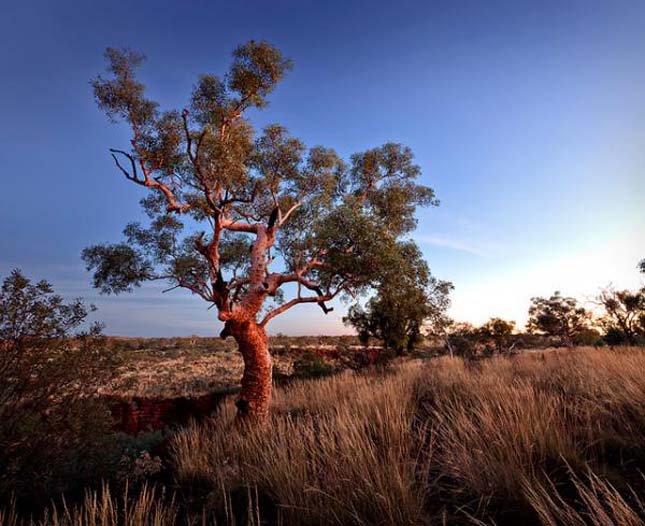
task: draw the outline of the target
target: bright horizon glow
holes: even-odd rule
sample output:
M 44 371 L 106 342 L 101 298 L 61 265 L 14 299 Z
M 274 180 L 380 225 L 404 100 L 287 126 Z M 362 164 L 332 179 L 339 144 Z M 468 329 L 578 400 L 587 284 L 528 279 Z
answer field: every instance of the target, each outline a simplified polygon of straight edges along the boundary
M 530 266 L 492 275 L 481 281 L 461 290 L 456 290 L 453 299 L 453 306 L 450 313 L 455 319 L 480 324 L 494 316 L 516 321 L 520 328 L 527 322 L 529 299 L 535 296 L 549 296 L 555 291 L 561 291 L 564 295 L 574 297 L 593 311 L 595 298 L 600 288 L 611 285 L 617 289 L 635 289 L 643 285 L 642 281 L 632 262 L 636 256 L 634 249 L 617 243 L 610 251 L 602 249 L 565 256 Z
M 637 288 L 645 283 L 635 266 L 645 255 L 645 80 L 645 4 L 639 1 L 548 3 L 501 1 L 461 4 L 412 1 L 370 3 L 370 8 L 350 2 L 309 2 L 181 4 L 173 1 L 128 3 L 118 0 L 105 4 L 35 1 L 4 6 L 0 29 L 10 45 L 0 49 L 3 82 L 0 86 L 0 161 L 3 190 L 0 194 L 0 278 L 17 266 L 33 279 L 47 278 L 66 297 L 82 296 L 99 307 L 95 317 L 106 323 L 106 334 L 129 336 L 217 335 L 221 325 L 203 302 L 183 292 L 161 294 L 161 284 L 146 285 L 133 293 L 110 298 L 96 294 L 80 259 L 80 251 L 90 244 L 119 240 L 126 222 L 143 219 L 137 203 L 143 193 L 118 175 L 107 152 L 109 147 L 127 147 L 128 131 L 109 124 L 93 102 L 88 80 L 105 69 L 102 54 L 106 46 L 129 46 L 149 56 L 141 74 L 150 94 L 166 108 L 182 108 L 199 73 L 224 73 L 233 47 L 249 39 L 267 39 L 294 60 L 294 68 L 270 97 L 270 107 L 252 116 L 256 129 L 276 121 L 307 144 L 335 148 L 343 158 L 391 140 L 410 145 L 423 172 L 421 182 L 434 188 L 442 206 L 420 211 L 418 228 L 413 234 L 436 276 L 455 283 L 450 314 L 458 320 L 480 324 L 493 315 L 525 323 L 531 296 L 549 296 L 556 290 L 585 302 L 610 282 L 617 288 Z M 335 301 L 335 310 L 326 317 L 316 305 L 301 305 L 274 319 L 268 327 L 271 334 L 349 334 L 342 321 L 345 305 Z

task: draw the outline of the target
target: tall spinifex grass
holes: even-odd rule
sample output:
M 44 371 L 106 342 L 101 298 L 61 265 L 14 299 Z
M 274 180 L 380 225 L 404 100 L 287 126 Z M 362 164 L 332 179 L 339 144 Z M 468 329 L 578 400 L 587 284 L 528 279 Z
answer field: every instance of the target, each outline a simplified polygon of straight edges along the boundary
M 645 467 L 645 365 L 645 353 L 641 350 L 603 350 L 585 349 L 574 352 L 491 360 L 473 368 L 461 361 L 448 359 L 438 360 L 427 365 L 425 382 L 420 385 L 421 409 L 430 423 L 429 428 L 435 446 L 431 472 L 443 489 L 442 498 L 457 504 L 475 501 L 489 503 L 489 507 L 501 511 L 520 510 L 528 505 L 525 487 L 539 487 L 552 481 L 566 485 L 570 496 L 582 501 L 575 477 L 591 466 L 612 479 L 624 491 L 629 492 L 630 474 L 638 477 L 638 470 Z
M 583 478 L 571 472 L 571 478 L 580 502 L 576 508 L 563 498 L 553 482 L 541 483 L 533 481 L 525 484 L 524 491 L 529 502 L 540 517 L 540 521 L 543 526 L 644 526 L 645 500 L 635 492 L 630 492 L 624 496 L 607 481 L 602 479 L 590 469 Z
M 179 486 L 201 485 L 211 480 L 214 500 L 241 485 L 253 485 L 273 501 L 288 524 L 417 524 L 423 515 L 424 488 L 416 484 L 415 473 L 419 468 L 418 454 L 414 451 L 415 433 L 410 424 L 414 417 L 413 387 L 420 368 L 409 368 L 396 375 L 385 377 L 363 376 L 344 376 L 321 381 L 296 384 L 276 394 L 275 413 L 266 427 L 253 429 L 237 429 L 232 425 L 221 425 L 232 416 L 226 411 L 210 425 L 193 427 L 177 435 L 173 445 Z
M 128 492 L 127 488 L 121 497 L 114 496 L 108 487 L 104 486 L 101 491 L 88 491 L 80 505 L 74 506 L 68 506 L 64 501 L 62 505 L 54 505 L 46 511 L 40 519 L 20 520 L 13 509 L 0 513 L 0 526 L 175 526 L 177 522 L 177 508 L 173 499 L 166 499 L 163 492 L 144 485 L 136 496 L 131 496 Z
M 601 520 L 600 506 L 610 506 L 608 498 L 595 505 L 583 496 L 583 475 L 590 467 L 597 471 L 598 484 L 612 484 L 617 496 L 631 494 L 630 483 L 640 492 L 645 486 L 638 478 L 638 469 L 644 469 L 645 421 L 645 353 L 640 350 L 605 350 L 583 349 L 574 352 L 495 359 L 473 364 L 446 357 L 423 364 L 411 362 L 390 376 L 346 375 L 320 381 L 296 383 L 276 393 L 273 416 L 265 428 L 237 429 L 232 425 L 232 408 L 226 408 L 210 424 L 192 427 L 177 435 L 173 444 L 177 481 L 187 491 L 200 490 L 214 508 L 222 507 L 226 495 L 240 487 L 255 487 L 278 507 L 287 524 L 425 524 L 431 521 L 504 520 L 521 516 L 532 524 L 551 525 L 542 510 L 540 488 L 558 487 L 559 495 L 578 513 Z M 630 507 L 634 501 L 624 496 L 625 506 Z

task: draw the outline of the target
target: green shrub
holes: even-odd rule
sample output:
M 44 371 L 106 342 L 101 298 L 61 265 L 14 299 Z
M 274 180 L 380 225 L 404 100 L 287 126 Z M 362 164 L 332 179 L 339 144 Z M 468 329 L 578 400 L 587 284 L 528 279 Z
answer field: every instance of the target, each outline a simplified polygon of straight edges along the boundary
M 5 501 L 12 495 L 22 504 L 29 506 L 43 503 L 61 492 L 80 490 L 84 485 L 96 482 L 110 463 L 111 451 L 111 415 L 105 404 L 95 396 L 97 387 L 107 379 L 113 365 L 110 354 L 106 352 L 98 327 L 87 333 L 72 333 L 84 323 L 91 309 L 78 300 L 66 303 L 53 290 L 49 283 L 42 281 L 34 284 L 16 269 L 3 282 L 0 292 L 0 370 L 3 376 L 0 385 L 0 500 Z
M 320 378 L 332 375 L 336 372 L 336 368 L 327 362 L 315 352 L 310 350 L 306 350 L 303 355 L 293 362 L 293 376 L 300 379 L 307 378 Z
M 593 346 L 598 345 L 598 343 L 602 341 L 602 337 L 600 333 L 594 329 L 590 328 L 584 328 L 574 336 L 573 340 L 575 345 L 584 346 Z

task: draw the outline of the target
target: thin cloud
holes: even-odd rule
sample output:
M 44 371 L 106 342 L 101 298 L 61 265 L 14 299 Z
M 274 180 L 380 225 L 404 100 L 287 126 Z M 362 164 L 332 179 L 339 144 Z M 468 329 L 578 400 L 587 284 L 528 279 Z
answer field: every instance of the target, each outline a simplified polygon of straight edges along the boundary
M 446 248 L 482 257 L 487 257 L 491 255 L 491 253 L 499 249 L 499 247 L 491 245 L 483 245 L 439 235 L 418 234 L 418 235 L 413 236 L 416 241 L 423 244 L 427 244 Z

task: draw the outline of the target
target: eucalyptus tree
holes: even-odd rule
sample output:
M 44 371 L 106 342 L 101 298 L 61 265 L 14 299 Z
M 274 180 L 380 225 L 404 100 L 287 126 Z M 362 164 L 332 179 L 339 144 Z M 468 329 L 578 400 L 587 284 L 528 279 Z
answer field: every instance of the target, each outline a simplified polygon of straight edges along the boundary
M 250 41 L 234 50 L 231 67 L 223 78 L 208 74 L 200 75 L 184 110 L 161 111 L 157 103 L 146 97 L 144 85 L 134 76 L 144 57 L 137 52 L 109 48 L 106 52 L 108 76 L 97 76 L 92 82 L 97 103 L 111 121 L 127 123 L 131 136 L 128 149 L 110 149 L 116 168 L 126 180 L 149 191 L 140 203 L 148 217 L 147 224 L 131 223 L 124 228 L 124 243 L 95 245 L 84 250 L 83 257 L 97 287 L 106 294 L 129 291 L 146 281 L 163 280 L 173 287 L 186 288 L 215 308 L 224 326 L 221 337 L 234 337 L 245 363 L 237 414 L 261 420 L 267 416 L 271 394 L 271 364 L 266 327 L 271 320 L 295 306 L 308 303 L 318 304 L 325 314 L 332 310 L 326 303 L 337 297 L 362 294 L 377 282 L 384 269 L 392 267 L 400 257 L 401 238 L 415 227 L 415 207 L 436 204 L 433 189 L 416 183 L 420 171 L 409 148 L 393 142 L 353 155 L 347 164 L 333 150 L 319 145 L 308 149 L 279 124 L 270 125 L 256 135 L 248 117 L 249 110 L 266 107 L 267 97 L 292 64 L 275 47 L 265 42 Z M 294 296 L 285 299 L 285 289 Z
M 384 272 L 377 289 L 376 295 L 369 300 L 364 308 L 358 303 L 351 307 L 343 321 L 356 329 L 362 342 L 366 344 L 370 337 L 382 340 L 385 348 L 390 349 L 401 355 L 412 350 L 422 339 L 422 331 L 425 324 L 443 316 L 450 305 L 449 293 L 453 288 L 452 283 L 436 279 L 432 274 L 418 247 L 414 243 L 409 242 L 400 244 L 400 260 L 397 265 Z
M 528 312 L 529 316 L 527 324 L 528 331 L 558 337 L 563 345 L 570 346 L 574 345 L 575 338 L 589 327 L 591 317 L 591 313 L 579 304 L 575 298 L 562 296 L 558 290 L 550 298 L 536 297 L 532 298 Z
M 514 344 L 511 344 L 515 327 L 515 322 L 502 319 L 498 317 L 492 317 L 478 329 L 480 339 L 486 344 L 488 348 L 500 354 L 512 351 Z
M 634 345 L 645 335 L 645 288 L 636 291 L 622 290 L 615 290 L 611 287 L 603 288 L 597 297 L 597 302 L 604 310 L 604 314 L 599 321 L 605 332 L 605 338 L 613 342 Z

